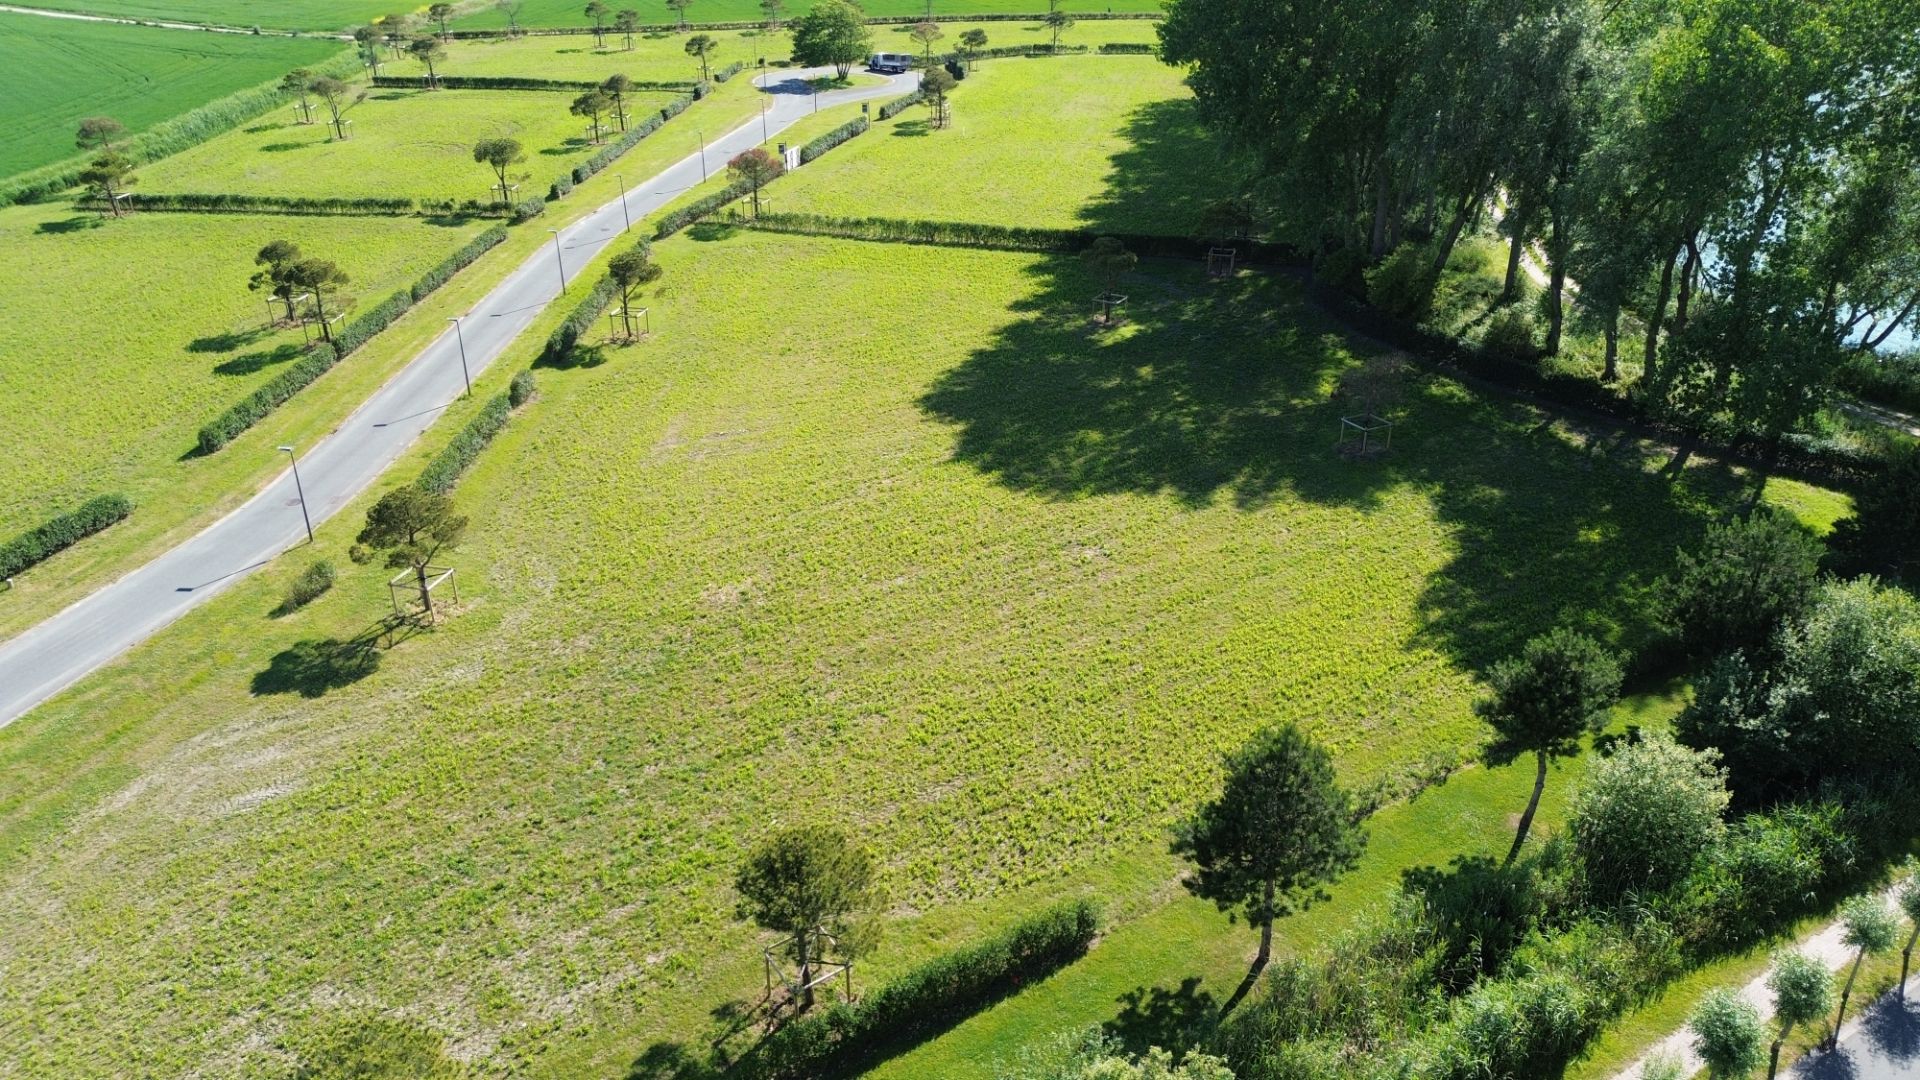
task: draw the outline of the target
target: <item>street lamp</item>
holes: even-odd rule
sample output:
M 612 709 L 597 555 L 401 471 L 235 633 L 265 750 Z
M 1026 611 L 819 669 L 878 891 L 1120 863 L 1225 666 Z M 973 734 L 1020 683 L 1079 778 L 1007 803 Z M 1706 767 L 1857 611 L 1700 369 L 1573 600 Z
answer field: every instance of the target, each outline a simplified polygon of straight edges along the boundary
M 705 146 L 704 135 L 701 130 L 696 129 L 696 135 L 699 141 L 699 153 L 703 184 L 708 178 L 705 157 Z
M 548 232 L 553 235 L 557 262 L 559 269 L 561 288 L 563 294 L 567 293 L 567 283 L 560 241 L 559 230 L 550 228 Z
M 464 348 L 464 339 L 462 325 L 463 316 L 446 319 L 455 326 L 461 361 L 462 369 L 466 387 L 464 396 L 471 397 L 471 381 L 466 354 Z
M 309 544 L 314 542 L 312 526 L 297 465 L 297 458 L 294 447 L 285 445 L 277 447 L 279 451 L 288 453 L 296 485 L 296 490 L 301 508 Z
M 767 88 L 765 84 L 767 63 L 765 58 L 761 57 L 758 62 L 761 70 L 760 87 L 762 92 L 761 103 L 761 116 L 763 124 L 763 143 L 769 139 L 767 128 Z
M 621 206 L 623 213 L 624 231 L 630 231 L 631 227 L 630 215 L 627 204 L 627 191 L 622 174 L 615 174 L 621 191 Z

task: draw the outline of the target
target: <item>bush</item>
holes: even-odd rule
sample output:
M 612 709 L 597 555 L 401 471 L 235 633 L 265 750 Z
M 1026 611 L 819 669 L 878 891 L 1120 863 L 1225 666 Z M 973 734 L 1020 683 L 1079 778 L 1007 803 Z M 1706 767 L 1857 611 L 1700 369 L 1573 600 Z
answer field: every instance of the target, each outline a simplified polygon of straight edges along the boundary
M 85 538 L 99 532 L 125 518 L 131 512 L 132 504 L 124 495 L 113 494 L 97 496 L 72 511 L 55 517 L 0 546 L 0 578 L 12 577 Z
M 832 149 L 867 131 L 870 126 L 866 116 L 859 116 L 806 143 L 800 148 L 799 159 L 802 164 L 813 161 Z
M 1806 608 L 1816 589 L 1822 544 L 1788 514 L 1762 505 L 1744 518 L 1710 527 L 1696 551 L 1680 551 L 1675 569 L 1661 584 L 1658 615 L 1667 632 L 1695 655 L 1766 644 L 1783 624 L 1798 617 Z
M 1920 411 L 1920 352 L 1891 355 L 1883 355 L 1869 352 L 1856 352 L 1834 373 L 1837 387 L 1863 399 L 1910 411 Z
M 556 201 L 563 198 L 571 192 L 575 186 L 572 175 L 568 174 L 557 178 L 551 183 L 547 197 L 548 201 Z
M 882 104 L 877 111 L 877 119 L 886 121 L 923 101 L 925 95 L 917 89 L 905 95 Z
M 1001 250 L 1068 253 L 1082 251 L 1101 235 L 1112 236 L 1132 252 L 1151 257 L 1203 258 L 1214 243 L 1206 240 L 1167 235 L 1095 233 L 1087 230 L 1032 228 L 976 223 L 878 218 L 857 218 L 810 214 L 763 212 L 758 218 L 744 224 L 765 231 L 900 243 L 913 243 Z M 1249 261 L 1291 264 L 1298 262 L 1297 253 L 1283 245 L 1254 243 L 1242 245 L 1242 255 Z
M 1730 798 L 1716 751 L 1684 748 L 1664 734 L 1652 734 L 1597 762 L 1571 801 L 1570 830 L 1590 887 L 1601 897 L 1614 898 L 1634 890 L 1662 891 L 1678 882 L 1692 867 L 1696 858 L 1725 833 L 1722 817 Z
M 536 388 L 534 375 L 531 370 L 524 370 L 513 376 L 509 388 L 509 402 L 511 407 L 517 408 L 533 398 Z
M 1534 322 L 1523 312 L 1510 305 L 1496 313 L 1488 322 L 1482 333 L 1480 347 L 1490 357 L 1510 363 L 1533 363 L 1539 358 L 1539 348 L 1536 343 Z
M 331 346 L 323 342 L 310 347 L 303 356 L 203 427 L 198 432 L 197 450 L 201 455 L 213 454 L 339 362 L 339 353 Z
M 1848 573 L 1873 572 L 1920 584 L 1920 451 L 1908 450 L 1892 457 L 1883 473 L 1868 483 L 1857 494 L 1854 514 L 1838 523 L 1831 540 L 1836 568 Z
M 458 434 L 428 464 L 416 482 L 420 488 L 434 494 L 444 495 L 451 491 L 460 477 L 509 420 L 513 406 L 511 387 L 508 392 L 500 394 L 489 400 Z
M 1749 946 L 1817 908 L 1823 889 L 1848 876 L 1859 861 L 1841 806 L 1831 803 L 1789 804 L 1764 813 L 1748 814 L 1729 828 L 1725 841 L 1711 849 L 1686 879 L 1670 906 L 1682 938 L 1698 951 L 1723 951 Z
M 592 288 L 550 335 L 536 364 L 550 366 L 563 366 L 570 362 L 580 340 L 618 294 L 618 290 L 610 276 L 602 275 Z M 644 249 L 646 241 L 642 240 L 635 247 Z
M 1149 43 L 1106 43 L 1098 46 L 1098 53 L 1108 55 L 1156 55 L 1157 47 Z
M 663 239 L 708 216 L 728 204 L 746 196 L 752 191 L 752 184 L 738 180 L 720 191 L 703 197 L 674 210 L 662 214 L 656 221 L 654 240 Z
M 1055 905 L 1021 921 L 988 941 L 950 953 L 908 972 L 867 995 L 856 1005 L 837 1003 L 821 1013 L 792 1020 L 762 1042 L 759 1055 L 740 1064 L 748 1074 L 770 1080 L 799 1080 L 847 1071 L 891 1045 L 917 1041 L 948 1029 L 971 1013 L 1068 964 L 1084 954 L 1099 926 L 1099 909 L 1091 900 L 1076 900 Z
M 724 83 L 728 81 L 747 67 L 747 63 L 743 61 L 736 61 L 712 72 L 712 80 L 716 83 Z
M 300 609 L 328 591 L 335 584 L 336 574 L 331 562 L 320 560 L 311 564 L 297 577 L 288 586 L 279 609 L 279 613 L 290 613 Z
M 600 88 L 601 82 L 586 80 L 565 80 L 512 76 L 454 76 L 440 75 L 437 80 L 442 89 L 497 90 L 524 90 L 578 93 Z M 638 91 L 674 91 L 687 92 L 695 84 L 691 81 L 633 81 L 631 88 Z M 420 79 L 416 77 L 377 76 L 372 82 L 376 88 L 412 89 L 419 87 Z
M 544 213 L 546 209 L 546 200 L 536 197 L 532 197 L 515 204 L 512 210 L 512 220 L 516 223 L 523 223 Z

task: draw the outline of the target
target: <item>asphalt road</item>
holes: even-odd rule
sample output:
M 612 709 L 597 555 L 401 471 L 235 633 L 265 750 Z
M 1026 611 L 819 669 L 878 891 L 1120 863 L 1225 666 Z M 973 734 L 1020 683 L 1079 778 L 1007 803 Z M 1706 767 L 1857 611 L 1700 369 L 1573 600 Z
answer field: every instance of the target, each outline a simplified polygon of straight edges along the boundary
M 48 698 L 120 655 L 284 551 L 307 542 L 294 477 L 288 469 L 245 504 L 192 538 L 0 646 L 0 727 L 11 723 Z M 321 441 L 300 449 L 299 476 L 315 523 L 332 516 L 372 484 L 463 392 L 461 351 L 452 325 Z M 559 233 L 559 255 L 551 242 L 532 254 L 463 318 L 466 363 L 476 375 L 496 359 L 548 303 L 561 299 L 563 265 L 568 280 L 606 245 L 620 239 L 627 216 L 636 221 L 702 180 L 701 152 L 629 188 L 624 200 L 614 199 Z M 723 171 L 728 157 L 762 142 L 819 108 L 909 92 L 918 76 L 894 76 L 885 83 L 812 96 L 803 80 L 820 72 L 795 70 L 767 75 L 764 113 L 703 147 L 707 171 Z M 700 123 L 698 105 L 651 138 L 687 139 Z M 542 228 L 537 220 L 520 228 Z
M 1786 1074 L 1798 1080 L 1920 1080 L 1920 999 L 1920 980 L 1910 979 L 1904 996 L 1891 991 L 1859 1012 L 1842 1030 L 1838 1047 L 1833 1051 L 1811 1053 Z

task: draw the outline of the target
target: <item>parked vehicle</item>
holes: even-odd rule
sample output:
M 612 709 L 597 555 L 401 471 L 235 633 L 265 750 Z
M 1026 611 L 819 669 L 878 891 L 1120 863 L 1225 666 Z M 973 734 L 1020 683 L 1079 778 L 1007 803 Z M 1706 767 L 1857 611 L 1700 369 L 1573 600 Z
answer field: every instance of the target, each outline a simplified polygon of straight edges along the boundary
M 917 58 L 911 54 L 880 52 L 871 55 L 868 62 L 868 70 L 881 74 L 902 74 L 912 69 Z

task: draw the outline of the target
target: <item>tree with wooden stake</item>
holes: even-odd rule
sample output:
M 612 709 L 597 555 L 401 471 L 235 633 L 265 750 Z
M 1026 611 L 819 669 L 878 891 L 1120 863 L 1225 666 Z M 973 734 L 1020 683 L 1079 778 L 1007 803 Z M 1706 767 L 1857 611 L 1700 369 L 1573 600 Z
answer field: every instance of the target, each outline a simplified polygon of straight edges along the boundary
M 474 145 L 473 158 L 477 163 L 485 164 L 493 170 L 502 205 L 510 205 L 512 201 L 508 170 L 514 165 L 526 161 L 523 145 L 516 139 L 499 137 L 483 139 Z
M 1060 47 L 1060 38 L 1063 33 L 1075 25 L 1075 20 L 1067 13 L 1058 9 L 1050 11 L 1044 18 L 1043 23 L 1051 33 L 1051 50 L 1057 53 Z
M 511 38 L 519 36 L 520 32 L 517 21 L 525 0 L 496 0 L 495 7 L 500 11 L 507 21 L 507 36 Z
M 602 0 L 589 0 L 582 12 L 591 20 L 596 49 L 603 47 L 606 22 L 611 13 L 611 8 Z
M 412 16 L 407 13 L 395 13 L 383 17 L 380 21 L 382 40 L 390 51 L 394 59 L 399 59 L 403 54 L 412 37 Z
M 728 172 L 735 181 L 750 185 L 752 213 L 756 219 L 759 214 L 761 201 L 760 196 L 761 188 L 784 172 L 784 164 L 780 158 L 762 148 L 754 147 L 740 153 L 728 162 Z
M 1475 710 L 1494 730 L 1497 737 L 1486 753 L 1490 762 L 1504 765 L 1529 752 L 1536 758 L 1536 775 L 1532 793 L 1504 863 L 1513 865 L 1526 839 L 1544 789 L 1550 758 L 1579 754 L 1582 738 L 1600 730 L 1619 695 L 1623 674 L 1618 658 L 1593 639 L 1566 628 L 1557 628 L 1528 642 L 1520 655 L 1498 662 L 1488 673 L 1492 695 L 1475 703 Z
M 611 74 L 600 86 L 612 99 L 613 109 L 621 132 L 627 131 L 628 113 L 625 100 L 626 96 L 633 92 L 633 82 L 630 77 L 622 73 Z
M 440 38 L 430 35 L 421 35 L 414 38 L 407 46 L 408 54 L 425 65 L 427 69 L 426 84 L 429 89 L 438 89 L 436 65 L 438 61 L 443 60 L 448 53 L 445 44 Z
M 759 6 L 766 20 L 766 29 L 774 31 L 779 29 L 780 19 L 786 9 L 783 0 L 760 0 Z
M 350 551 L 350 559 L 365 564 L 383 552 L 387 568 L 411 570 L 423 614 L 430 620 L 434 614 L 430 576 L 431 561 L 442 552 L 456 547 L 463 537 L 469 519 L 454 513 L 451 497 L 408 485 L 387 493 L 368 510 L 366 523 Z
M 1840 995 L 1838 1010 L 1826 1044 L 1829 1051 L 1836 1047 L 1853 987 L 1861 966 L 1867 956 L 1880 954 L 1891 948 L 1897 939 L 1897 920 L 1877 894 L 1853 897 L 1841 907 L 1840 917 L 1844 930 L 1842 942 L 1856 952 Z
M 1114 309 L 1125 303 L 1126 297 L 1117 293 L 1115 287 L 1121 278 L 1134 270 L 1138 263 L 1138 256 L 1127 250 L 1122 242 L 1114 237 L 1104 236 L 1098 238 L 1081 253 L 1082 261 L 1102 283 L 1102 293 L 1094 299 L 1102 307 L 1101 322 L 1110 326 L 1115 320 Z
M 95 116 L 82 119 L 76 129 L 75 146 L 83 150 L 112 150 L 114 144 L 125 132 L 124 126 L 112 117 Z
M 321 76 L 311 82 L 308 87 L 328 108 L 335 139 L 344 140 L 348 138 L 343 114 L 348 105 L 351 89 L 347 83 L 329 76 Z
M 293 95 L 296 99 L 296 107 L 301 117 L 300 123 L 312 125 L 313 119 L 310 98 L 310 85 L 314 77 L 312 72 L 305 68 L 296 68 L 283 75 L 278 88 L 284 93 Z
M 284 306 L 286 323 L 291 324 L 298 319 L 296 304 L 303 294 L 294 279 L 293 268 L 302 261 L 302 251 L 296 243 L 286 240 L 275 240 L 262 247 L 256 254 L 255 263 L 263 268 L 251 275 L 249 282 L 249 290 L 266 292 L 272 300 Z
M 949 72 L 942 68 L 931 68 L 922 74 L 920 88 L 924 95 L 924 101 L 933 113 L 933 127 L 943 130 L 948 124 L 950 115 L 948 98 L 958 83 Z
M 697 60 L 700 66 L 700 78 L 702 82 L 710 81 L 710 59 L 719 49 L 720 42 L 710 35 L 702 33 L 691 36 L 685 43 L 684 50 L 687 55 Z
M 1709 992 L 1702 1000 L 1688 1023 L 1694 1035 L 1694 1049 L 1706 1066 L 1710 1080 L 1733 1080 L 1748 1077 L 1765 1056 L 1763 1022 L 1756 1007 L 1731 990 L 1719 988 Z
M 570 107 L 570 113 L 590 120 L 591 141 L 596 145 L 602 142 L 603 127 L 602 118 L 614 105 L 612 96 L 602 89 L 596 88 L 576 97 Z
M 740 896 L 739 914 L 766 929 L 785 935 L 799 974 L 793 986 L 802 1012 L 813 1004 L 816 968 L 823 937 L 842 934 L 855 928 L 856 920 L 876 907 L 880 898 L 872 855 L 832 826 L 801 826 L 778 831 L 756 847 L 736 876 L 735 887 Z
M 374 77 L 379 75 L 381 33 L 377 27 L 369 25 L 355 28 L 352 34 L 362 61 Z
M 1224 759 L 1225 777 L 1220 795 L 1176 827 L 1171 849 L 1196 867 L 1184 883 L 1189 891 L 1230 912 L 1237 911 L 1261 930 L 1260 944 L 1248 979 L 1258 975 L 1270 958 L 1273 920 L 1325 897 L 1323 886 L 1354 866 L 1367 840 L 1352 798 L 1337 783 L 1329 754 L 1292 724 L 1264 730 Z
M 1902 962 L 1900 979 L 1896 986 L 1897 992 L 1904 1001 L 1904 988 L 1916 942 L 1920 942 L 1920 864 L 1910 859 L 1908 863 L 1908 875 L 1897 895 L 1898 904 L 1912 926 L 1908 940 L 1902 951 Z
M 440 37 L 443 41 L 450 40 L 450 33 L 448 27 L 448 20 L 454 14 L 455 8 L 453 4 L 441 0 L 430 5 L 428 9 L 428 17 L 439 25 L 440 31 Z
M 1797 1027 L 1821 1020 L 1833 1006 L 1832 977 L 1825 965 L 1796 950 L 1787 949 L 1776 954 L 1767 982 L 1773 1001 L 1777 1032 L 1770 1048 L 1767 1080 L 1775 1079 L 1783 1045 Z
M 288 280 L 297 291 L 311 294 L 323 341 L 332 342 L 331 328 L 333 319 L 329 316 L 326 304 L 327 297 L 334 295 L 349 281 L 348 275 L 333 262 L 319 259 L 307 258 L 293 263 L 286 272 Z
M 974 55 L 985 48 L 988 43 L 988 35 L 984 29 L 971 28 L 962 32 L 958 40 L 959 51 L 965 64 L 965 69 L 968 74 L 972 73 Z
M 930 71 L 934 68 L 932 53 L 934 43 L 944 37 L 944 33 L 936 22 L 929 20 L 915 24 L 909 31 L 909 36 L 923 48 L 923 68 Z
M 618 291 L 620 306 L 619 314 L 626 339 L 630 341 L 637 337 L 633 322 L 636 296 L 643 287 L 659 279 L 662 274 L 661 268 L 651 261 L 649 247 L 644 244 L 614 256 L 608 263 L 608 273 Z
M 693 0 L 666 0 L 666 6 L 675 13 L 677 20 L 677 28 L 683 32 L 688 28 L 687 11 Z
M 615 29 L 622 34 L 624 51 L 633 51 L 635 47 L 635 35 L 640 25 L 641 15 L 636 9 L 626 8 L 618 11 L 614 17 Z
M 112 217 L 122 217 L 121 201 L 136 179 L 133 173 L 133 164 L 130 158 L 116 150 L 108 150 L 98 156 L 78 174 L 78 180 L 85 187 L 98 193 L 105 201 Z

